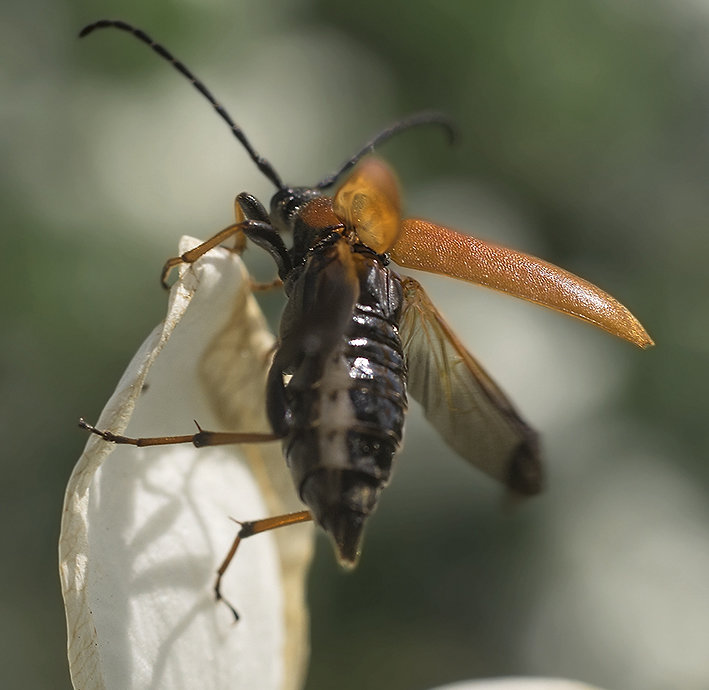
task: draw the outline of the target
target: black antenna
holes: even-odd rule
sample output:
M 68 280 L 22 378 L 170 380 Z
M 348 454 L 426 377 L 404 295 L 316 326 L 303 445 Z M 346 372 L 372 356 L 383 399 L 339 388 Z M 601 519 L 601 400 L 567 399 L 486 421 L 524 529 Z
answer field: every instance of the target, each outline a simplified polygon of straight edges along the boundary
M 163 58 L 172 64 L 174 68 L 189 80 L 192 84 L 212 105 L 217 113 L 229 126 L 235 137 L 239 140 L 261 172 L 279 189 L 284 189 L 284 184 L 272 165 L 255 151 L 241 129 L 232 119 L 225 109 L 217 101 L 201 80 L 196 78 L 189 69 L 166 49 L 141 30 L 123 21 L 103 19 L 86 26 L 78 33 L 81 39 L 97 29 L 106 28 L 114 28 L 128 32 L 147 45 Z
M 333 185 L 339 177 L 356 165 L 364 156 L 370 153 L 381 144 L 392 137 L 402 132 L 415 127 L 432 125 L 441 127 L 446 131 L 450 143 L 454 142 L 457 136 L 457 129 L 453 121 L 445 115 L 437 112 L 424 111 L 408 117 L 392 125 L 379 133 L 359 151 L 342 165 L 340 169 L 325 178 L 316 185 L 316 189 L 325 189 Z

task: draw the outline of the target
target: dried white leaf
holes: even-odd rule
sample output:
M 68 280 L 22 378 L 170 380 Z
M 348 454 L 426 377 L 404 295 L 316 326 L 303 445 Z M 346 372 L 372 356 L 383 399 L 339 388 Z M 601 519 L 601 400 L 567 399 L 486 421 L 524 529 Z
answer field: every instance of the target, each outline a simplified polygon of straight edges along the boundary
M 307 617 L 304 607 L 304 578 L 313 547 L 310 526 L 291 527 L 286 537 L 267 533 L 244 542 L 223 583 L 223 592 L 238 608 L 242 618 L 236 625 L 227 607 L 215 604 L 212 591 L 215 573 L 238 529 L 228 516 L 248 520 L 302 508 L 295 496 L 277 443 L 245 449 L 226 446 L 197 449 L 190 445 L 151 447 L 116 446 L 92 435 L 73 472 L 66 491 L 59 548 L 61 584 L 66 607 L 69 664 L 74 687 L 79 690 L 125 688 L 215 689 L 228 688 L 295 689 L 301 685 L 307 659 Z M 208 430 L 265 431 L 264 380 L 273 340 L 248 289 L 248 277 L 238 256 L 217 248 L 190 267 L 181 267 L 181 275 L 171 292 L 167 316 L 139 349 L 97 422 L 97 427 L 132 436 L 155 436 L 193 433 L 192 419 Z M 182 238 L 180 254 L 198 241 Z M 289 545 L 280 556 L 278 542 Z

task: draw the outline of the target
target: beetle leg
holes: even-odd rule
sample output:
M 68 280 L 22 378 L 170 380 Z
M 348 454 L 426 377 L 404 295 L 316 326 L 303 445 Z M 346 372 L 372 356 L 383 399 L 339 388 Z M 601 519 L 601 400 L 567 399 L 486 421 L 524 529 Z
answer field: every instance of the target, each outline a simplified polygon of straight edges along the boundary
M 292 269 L 292 263 L 286 247 L 280 234 L 268 223 L 262 221 L 252 220 L 248 220 L 244 223 L 243 230 L 247 237 L 255 244 L 268 252 L 274 260 L 277 267 L 279 278 L 284 279 Z
M 196 447 L 248 443 L 260 443 L 278 440 L 282 437 L 270 433 L 216 432 L 203 430 L 198 426 L 199 431 L 193 435 L 147 437 L 137 438 L 125 436 L 105 430 L 100 430 L 88 423 L 83 419 L 79 419 L 79 427 L 84 429 L 112 443 L 131 445 L 139 447 L 182 444 L 183 443 L 191 443 Z
M 195 262 L 210 250 L 216 247 L 235 234 L 245 235 L 255 243 L 269 252 L 276 262 L 280 278 L 284 277 L 290 269 L 290 259 L 282 239 L 271 225 L 262 221 L 247 219 L 229 225 L 209 239 L 179 256 L 170 258 L 165 262 L 161 274 L 161 283 L 164 288 L 169 289 L 167 280 L 172 269 L 183 263 L 191 264 Z M 244 244 L 237 238 L 237 248 Z
M 233 605 L 221 594 L 221 582 L 224 575 L 235 555 L 238 547 L 242 540 L 253 535 L 289 525 L 296 524 L 314 519 L 309 511 L 306 510 L 247 522 L 238 522 L 240 528 L 224 560 L 218 569 L 214 589 L 216 601 L 223 601 L 231 611 L 237 621 L 239 616 Z
M 167 280 L 172 269 L 183 263 L 193 263 L 209 251 L 237 233 L 243 233 L 245 224 L 249 221 L 242 221 L 231 224 L 223 229 L 209 239 L 179 256 L 170 258 L 164 264 L 161 274 L 161 283 L 165 290 L 169 288 Z
M 268 212 L 261 202 L 254 195 L 244 192 L 238 194 L 235 200 L 235 216 L 238 222 L 246 218 L 253 220 L 262 221 L 268 223 L 270 222 Z
M 267 282 L 260 282 L 252 280 L 250 282 L 250 288 L 252 292 L 259 291 L 268 291 L 272 289 L 281 287 L 283 286 L 283 282 L 280 278 L 276 278 L 271 281 Z

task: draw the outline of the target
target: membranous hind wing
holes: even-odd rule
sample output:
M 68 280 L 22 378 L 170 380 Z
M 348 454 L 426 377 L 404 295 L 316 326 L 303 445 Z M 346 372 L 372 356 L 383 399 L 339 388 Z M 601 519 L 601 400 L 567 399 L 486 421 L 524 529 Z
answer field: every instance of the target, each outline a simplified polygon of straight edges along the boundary
M 465 459 L 515 492 L 527 495 L 538 493 L 543 486 L 543 473 L 539 452 L 538 435 L 521 418 L 507 397 L 460 342 L 416 280 L 403 277 L 404 305 L 400 326 L 400 333 L 408 364 L 408 388 L 410 395 L 422 405 L 426 417 L 449 446 Z

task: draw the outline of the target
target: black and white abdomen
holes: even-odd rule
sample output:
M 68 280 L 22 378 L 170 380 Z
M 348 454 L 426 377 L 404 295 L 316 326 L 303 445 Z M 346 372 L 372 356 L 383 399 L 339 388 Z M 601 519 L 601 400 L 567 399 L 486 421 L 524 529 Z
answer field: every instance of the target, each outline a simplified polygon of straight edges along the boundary
M 317 379 L 296 369 L 285 391 L 289 422 L 284 445 L 286 457 L 301 498 L 311 511 L 315 520 L 333 537 L 341 563 L 354 565 L 357 558 L 365 519 L 375 509 L 381 491 L 389 481 L 394 456 L 401 442 L 406 406 L 406 367 L 397 326 L 402 304 L 402 291 L 399 277 L 382 265 L 377 255 L 358 255 L 356 264 L 359 283 L 359 294 L 346 329 L 320 366 Z M 299 368 L 306 369 L 313 364 L 306 358 Z

